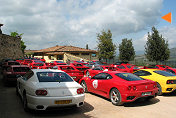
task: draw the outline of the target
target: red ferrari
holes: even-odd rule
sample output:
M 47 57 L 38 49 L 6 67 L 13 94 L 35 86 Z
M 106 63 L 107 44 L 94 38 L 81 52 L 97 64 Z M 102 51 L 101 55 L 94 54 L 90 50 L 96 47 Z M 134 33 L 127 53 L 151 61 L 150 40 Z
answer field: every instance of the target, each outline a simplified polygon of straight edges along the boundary
M 151 65 L 149 66 L 144 66 L 144 69 L 157 69 L 166 71 L 172 73 L 176 75 L 176 69 L 165 65 Z
M 95 66 L 91 69 L 87 69 L 85 72 L 85 74 L 87 77 L 92 76 L 94 76 L 99 73 L 105 71 L 116 71 L 118 70 L 114 67 L 110 66 L 98 65 L 100 66 Z
M 103 72 L 98 74 L 91 78 L 87 77 L 82 78 L 79 82 L 83 87 L 86 93 L 87 92 L 91 92 L 102 96 L 107 98 L 111 100 L 112 104 L 116 105 L 120 105 L 126 102 L 132 102 L 139 98 L 145 98 L 148 100 L 157 96 L 158 90 L 156 82 L 150 80 L 146 80 L 139 77 L 133 74 L 129 73 L 122 72 L 116 71 L 106 71 L 108 72 Z
M 83 73 L 75 68 L 75 67 L 68 65 L 56 65 L 58 66 L 54 66 L 53 69 L 56 69 L 61 70 L 65 72 L 69 75 L 76 81 L 78 82 L 83 76 Z
M 88 69 L 90 68 L 86 66 L 82 63 L 70 63 L 71 66 L 73 66 L 80 71 L 83 72 L 83 75 L 87 69 Z

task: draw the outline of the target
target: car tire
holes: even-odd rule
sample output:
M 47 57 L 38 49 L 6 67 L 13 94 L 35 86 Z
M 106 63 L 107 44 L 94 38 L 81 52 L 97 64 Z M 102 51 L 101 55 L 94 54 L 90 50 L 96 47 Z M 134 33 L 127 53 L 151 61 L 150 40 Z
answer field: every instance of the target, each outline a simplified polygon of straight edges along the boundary
M 23 107 L 24 111 L 28 112 L 29 110 L 27 104 L 28 104 L 27 101 L 26 94 L 24 92 L 23 97 L 23 101 L 22 99 L 23 105 Z
M 115 88 L 113 88 L 110 92 L 110 99 L 112 103 L 112 104 L 117 106 L 122 105 L 121 99 L 121 95 L 119 91 Z
M 86 77 L 89 77 L 90 75 L 89 71 L 86 72 Z
M 158 94 L 158 95 L 162 95 L 162 89 L 160 84 L 158 83 L 157 82 Z
M 86 83 L 87 82 L 83 81 L 82 80 L 81 85 L 83 88 L 86 94 L 87 91 L 88 92 Z

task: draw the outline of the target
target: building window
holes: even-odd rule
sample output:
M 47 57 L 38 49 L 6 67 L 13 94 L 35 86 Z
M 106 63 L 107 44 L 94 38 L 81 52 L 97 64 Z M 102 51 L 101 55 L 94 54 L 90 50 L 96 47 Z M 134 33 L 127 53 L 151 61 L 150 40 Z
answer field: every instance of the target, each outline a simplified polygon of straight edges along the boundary
M 63 60 L 63 55 L 57 55 L 57 60 Z
M 79 55 L 79 53 L 70 53 L 73 55 Z
M 89 55 L 89 53 L 82 53 L 82 55 Z
M 92 57 L 96 57 L 96 54 L 92 54 Z
M 52 60 L 54 60 L 54 55 L 49 55 L 49 59 Z

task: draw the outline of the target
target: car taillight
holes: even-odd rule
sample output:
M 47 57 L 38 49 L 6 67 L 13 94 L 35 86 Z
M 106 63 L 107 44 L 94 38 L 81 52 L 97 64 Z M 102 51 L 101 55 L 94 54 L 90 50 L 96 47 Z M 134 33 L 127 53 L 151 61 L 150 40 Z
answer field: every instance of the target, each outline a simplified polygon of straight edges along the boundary
M 77 88 L 77 94 L 83 94 L 84 93 L 84 89 L 83 88 L 79 88 L 78 90 Z
M 126 89 L 131 90 L 137 90 L 136 86 L 128 86 L 128 88 Z
M 136 90 L 136 86 L 135 87 L 134 85 L 133 90 Z
M 156 85 L 154 83 L 153 87 L 156 88 Z
M 36 92 L 36 95 L 43 95 L 43 96 L 47 95 L 47 91 L 45 90 L 36 90 L 35 94 Z
M 128 90 L 131 90 L 131 86 L 128 86 Z
M 174 84 L 174 81 L 172 80 L 167 80 L 167 84 Z

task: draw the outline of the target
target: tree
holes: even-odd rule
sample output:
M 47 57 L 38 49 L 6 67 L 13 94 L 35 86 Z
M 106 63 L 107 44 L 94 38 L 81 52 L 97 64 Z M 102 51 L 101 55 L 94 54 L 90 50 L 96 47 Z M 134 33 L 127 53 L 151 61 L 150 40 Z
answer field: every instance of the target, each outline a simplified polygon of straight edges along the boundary
M 86 49 L 89 49 L 88 44 L 86 44 Z
M 163 61 L 168 60 L 170 55 L 170 51 L 168 45 L 168 41 L 164 41 L 166 40 L 162 37 L 163 36 L 159 34 L 158 30 L 154 27 L 152 27 L 152 31 L 150 35 L 150 33 L 148 33 L 147 41 L 145 47 L 145 54 L 146 58 L 150 61 L 156 61 L 157 64 L 158 62 L 159 61 Z
M 127 38 L 123 39 L 122 38 L 122 42 L 123 43 L 119 44 L 119 59 L 123 62 L 127 62 L 133 60 L 134 60 L 135 54 L 134 48 L 132 43 L 132 39 L 128 40 Z
M 117 45 L 113 44 L 112 39 L 112 34 L 110 30 L 109 30 L 106 32 L 103 30 L 100 35 L 100 33 L 97 34 L 98 43 L 98 47 L 97 45 L 98 49 L 98 53 L 99 53 L 98 55 L 99 59 L 103 59 L 102 58 L 107 60 L 108 59 L 112 59 L 115 55 L 116 46 Z
M 11 32 L 11 36 L 20 38 L 21 40 L 21 49 L 24 54 L 24 51 L 26 47 L 26 46 L 23 40 L 22 39 L 22 35 L 24 34 L 20 34 L 16 31 L 17 32 Z

